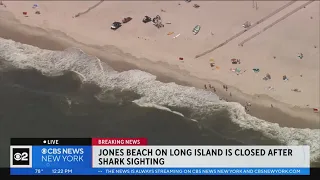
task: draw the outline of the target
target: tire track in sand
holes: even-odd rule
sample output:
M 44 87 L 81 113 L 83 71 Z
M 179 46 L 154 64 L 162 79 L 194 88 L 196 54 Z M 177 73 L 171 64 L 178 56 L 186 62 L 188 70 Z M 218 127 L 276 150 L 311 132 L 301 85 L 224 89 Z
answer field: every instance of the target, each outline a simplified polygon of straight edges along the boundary
M 315 1 L 313 0 L 311 1 L 307 1 L 309 2 L 305 3 L 292 11 L 283 16 L 267 26 L 260 31 L 254 34 L 248 38 L 244 40 L 240 43 L 239 42 L 239 46 L 243 46 L 243 44 L 249 41 L 262 33 L 275 25 L 285 19 L 298 11 L 308 5 L 312 3 L 313 2 Z
M 228 39 L 224 42 L 220 44 L 209 50 L 195 56 L 195 58 L 198 58 L 212 52 L 217 49 L 225 45 L 234 39 L 238 37 L 259 24 L 265 21 L 271 17 L 278 13 L 289 6 L 296 2 L 298 0 L 293 0 L 295 1 L 291 1 L 283 6 L 279 8 L 273 12 L 269 14 L 253 24 L 249 27 L 248 28 L 241 31 Z

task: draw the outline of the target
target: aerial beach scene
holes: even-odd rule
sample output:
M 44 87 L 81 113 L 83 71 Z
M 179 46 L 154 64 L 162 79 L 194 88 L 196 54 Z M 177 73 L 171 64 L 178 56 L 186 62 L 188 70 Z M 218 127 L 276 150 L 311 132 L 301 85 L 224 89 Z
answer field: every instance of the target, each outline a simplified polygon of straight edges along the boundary
M 320 95 L 319 24 L 320 1 L 182 1 L 0 1 L 0 144 L 0 159 L 8 159 L 8 147 L 11 137 L 147 137 L 150 144 L 167 145 L 309 145 L 311 166 L 320 166 Z M 7 167 L 9 160 L 0 162 L 1 167 Z

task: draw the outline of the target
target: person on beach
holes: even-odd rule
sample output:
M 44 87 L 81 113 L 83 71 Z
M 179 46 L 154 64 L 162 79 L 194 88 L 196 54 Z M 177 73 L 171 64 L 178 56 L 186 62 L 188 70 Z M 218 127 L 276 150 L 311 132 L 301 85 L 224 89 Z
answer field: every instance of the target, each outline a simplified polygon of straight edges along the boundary
M 226 89 L 226 87 L 227 86 L 223 85 L 223 89 Z
M 205 89 L 207 89 L 206 83 L 204 86 Z
M 271 108 L 273 108 L 273 105 L 271 103 Z
M 5 7 L 6 9 L 6 5 L 2 2 L 4 1 L 0 1 L 0 7 L 2 4 L 4 8 Z
M 248 113 L 249 111 L 249 106 L 247 105 L 245 105 L 245 109 Z
M 210 85 L 209 83 L 209 88 L 212 89 L 211 83 Z
M 230 91 L 230 96 L 232 96 L 231 92 Z
M 216 92 L 215 86 L 214 88 L 213 86 L 213 91 Z
M 227 92 L 228 90 L 228 88 L 226 84 L 225 88 Z

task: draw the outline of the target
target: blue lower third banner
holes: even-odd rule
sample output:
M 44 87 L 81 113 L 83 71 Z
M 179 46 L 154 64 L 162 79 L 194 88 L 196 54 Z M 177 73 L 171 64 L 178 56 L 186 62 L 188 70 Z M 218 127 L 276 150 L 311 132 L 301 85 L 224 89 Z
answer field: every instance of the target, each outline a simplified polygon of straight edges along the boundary
M 310 168 L 11 168 L 11 175 L 310 175 Z
M 76 168 L 91 168 L 92 166 L 92 147 L 90 146 L 33 146 L 32 149 L 32 167 L 35 168 L 67 168 L 71 167 Z

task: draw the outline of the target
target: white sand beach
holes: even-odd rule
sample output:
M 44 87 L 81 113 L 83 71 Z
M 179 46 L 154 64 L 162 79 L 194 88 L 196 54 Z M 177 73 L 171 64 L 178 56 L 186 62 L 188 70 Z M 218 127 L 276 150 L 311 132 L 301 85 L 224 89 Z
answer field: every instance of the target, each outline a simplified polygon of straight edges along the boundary
M 226 98 L 230 92 L 240 100 L 262 105 L 269 108 L 271 105 L 293 116 L 300 117 L 310 121 L 319 122 L 319 113 L 313 112 L 313 108 L 320 108 L 319 41 L 319 20 L 320 6 L 319 1 L 225 1 L 193 1 L 189 3 L 182 1 L 130 1 L 126 2 L 116 1 L 2 1 L 6 6 L 0 5 L 0 23 L 15 26 L 14 18 L 23 24 L 48 30 L 60 31 L 77 41 L 86 44 L 104 47 L 112 45 L 133 56 L 155 62 L 177 67 L 195 77 L 219 87 L 215 87 L 223 92 L 221 84 L 215 82 L 222 82 L 230 87 L 225 94 Z M 152 22 L 146 23 L 141 22 L 144 16 L 154 17 L 160 15 L 164 27 L 160 28 L 155 27 Z M 109 28 L 114 21 L 120 21 L 126 17 L 134 18 L 115 31 Z M 164 66 L 149 66 L 133 59 L 121 59 L 141 67 L 148 67 L 161 70 L 165 73 Z M 211 49 L 228 40 L 231 40 L 215 50 L 197 58 L 194 57 Z M 200 25 L 201 29 L 197 35 L 192 34 L 192 30 L 196 25 Z M 251 23 L 246 32 L 240 33 L 246 29 L 242 26 L 247 21 Z M 241 64 L 232 64 L 230 59 L 240 59 Z M 268 72 L 272 77 L 268 80 L 262 80 Z M 78 13 L 87 11 L 89 7 L 94 7 L 85 13 L 75 17 Z M 62 34 L 56 33 L 53 38 L 61 38 Z M 31 34 L 38 32 L 25 29 Z M 198 4 L 200 8 L 193 8 L 194 4 Z M 272 16 L 270 14 L 284 7 Z M 284 75 L 289 80 L 282 80 Z M 238 33 L 239 36 L 229 39 Z M 214 67 L 210 67 L 210 63 L 214 63 Z M 35 14 L 38 10 L 41 14 Z M 258 73 L 252 70 L 257 69 Z M 22 14 L 27 11 L 27 15 Z M 184 60 L 179 60 L 180 56 Z M 33 8 L 36 3 L 37 7 Z

